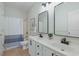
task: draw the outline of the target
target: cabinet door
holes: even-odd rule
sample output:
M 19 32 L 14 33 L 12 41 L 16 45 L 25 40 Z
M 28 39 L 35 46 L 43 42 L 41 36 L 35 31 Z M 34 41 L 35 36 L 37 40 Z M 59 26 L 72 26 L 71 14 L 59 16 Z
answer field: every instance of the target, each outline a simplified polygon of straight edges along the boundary
M 43 55 L 46 56 L 54 56 L 55 55 L 54 51 L 46 47 L 42 48 L 45 49 L 43 51 Z
M 43 56 L 66 56 L 63 54 L 55 51 L 55 50 L 47 48 L 48 47 L 43 46 Z
M 30 39 L 29 42 L 29 54 L 33 56 L 35 56 L 35 50 L 36 52 L 35 45 L 35 41 Z
M 43 51 L 42 52 L 43 56 L 46 56 L 46 48 L 47 47 L 43 46 Z
M 36 56 L 42 56 L 43 54 L 42 53 L 42 49 L 43 45 L 39 44 L 41 43 L 36 42 Z

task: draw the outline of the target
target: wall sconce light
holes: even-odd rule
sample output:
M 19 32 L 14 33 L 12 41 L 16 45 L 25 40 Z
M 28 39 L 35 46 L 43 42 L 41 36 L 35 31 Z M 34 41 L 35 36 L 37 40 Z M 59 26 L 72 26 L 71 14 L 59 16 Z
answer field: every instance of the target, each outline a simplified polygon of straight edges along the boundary
M 41 4 L 43 5 L 42 6 L 46 7 L 46 2 L 45 2 Z
M 50 2 L 44 2 L 43 1 L 42 6 L 46 7 L 47 3 L 50 4 L 52 3 Z
M 53 2 L 48 2 L 48 4 L 51 4 Z

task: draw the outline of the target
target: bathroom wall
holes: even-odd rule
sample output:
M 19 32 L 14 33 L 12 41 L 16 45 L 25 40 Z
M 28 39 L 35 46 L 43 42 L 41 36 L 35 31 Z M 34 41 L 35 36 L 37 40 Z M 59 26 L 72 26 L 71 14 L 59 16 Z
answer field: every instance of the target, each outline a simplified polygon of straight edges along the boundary
M 0 33 L 3 33 L 3 35 L 5 31 L 4 30 L 5 26 L 4 28 L 5 25 L 4 20 L 5 22 L 4 17 L 4 4 L 0 2 Z
M 50 3 L 52 4 L 47 4 L 46 7 L 42 6 L 42 4 L 43 3 L 39 2 L 37 3 L 33 6 L 29 12 L 28 19 L 29 24 L 28 22 L 29 27 L 28 25 L 29 28 L 28 27 L 29 35 L 30 33 L 29 29 L 30 30 L 30 19 L 34 17 L 35 17 L 35 23 L 36 25 L 35 32 L 38 32 L 38 14 L 44 11 L 48 10 L 49 14 L 49 23 L 52 23 L 50 24 L 49 25 L 49 33 L 53 33 L 54 31 L 53 27 L 54 28 L 53 26 L 55 25 L 51 22 L 54 22 L 53 18 L 54 19 L 53 14 L 54 16 L 54 14 L 53 10 L 54 12 L 54 6 L 58 4 L 59 3 L 61 2 Z
M 53 22 L 52 20 L 53 20 L 53 16 L 52 15 L 54 15 L 52 14 L 54 11 L 53 9 L 54 9 L 54 6 L 55 6 L 61 2 L 54 2 L 54 3 L 52 2 L 50 5 L 47 5 L 47 7 L 42 7 L 41 3 L 38 3 L 34 5 L 30 11 L 28 16 L 28 26 L 29 28 L 28 28 L 29 34 L 30 34 L 30 18 L 35 17 L 36 20 L 35 20 L 35 23 L 36 23 L 36 30 L 35 31 L 36 31 L 36 33 L 39 33 L 37 31 L 38 30 L 38 15 L 40 12 L 43 12 L 43 11 L 48 10 L 51 14 L 49 17 L 50 22 Z M 73 37 L 66 37 L 68 41 L 69 40 L 70 41 L 70 44 L 71 46 L 78 47 L 79 44 L 79 38 L 73 38 Z M 62 38 L 66 36 L 57 36 L 57 35 L 55 35 L 53 37 L 55 40 L 60 41 Z M 48 26 L 50 26 L 50 28 L 49 27 L 50 31 L 52 32 L 53 29 L 53 24 Z M 52 11 L 51 11 L 52 10 Z M 52 19 L 52 20 L 51 19 Z

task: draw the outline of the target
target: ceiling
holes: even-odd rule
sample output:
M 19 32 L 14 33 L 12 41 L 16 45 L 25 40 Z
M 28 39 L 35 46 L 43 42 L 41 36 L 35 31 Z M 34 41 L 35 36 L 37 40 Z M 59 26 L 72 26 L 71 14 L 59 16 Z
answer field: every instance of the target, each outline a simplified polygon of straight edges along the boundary
M 15 7 L 21 10 L 21 11 L 28 12 L 30 9 L 35 3 L 36 2 L 5 2 L 6 7 L 7 6 L 10 6 Z

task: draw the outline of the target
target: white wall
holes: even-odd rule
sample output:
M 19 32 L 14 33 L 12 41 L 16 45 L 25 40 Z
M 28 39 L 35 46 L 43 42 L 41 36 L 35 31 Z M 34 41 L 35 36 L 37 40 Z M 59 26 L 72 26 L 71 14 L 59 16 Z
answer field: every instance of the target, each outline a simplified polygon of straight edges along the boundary
M 35 22 L 36 26 L 35 30 L 37 33 L 38 27 L 38 13 L 40 12 L 38 12 L 41 7 L 41 3 L 36 3 L 31 9 L 29 12 L 28 19 L 28 31 L 30 34 L 30 20 L 31 18 L 35 18 Z
M 0 33 L 4 34 L 5 29 L 4 31 L 5 25 L 4 20 L 5 22 L 4 17 L 4 4 L 0 2 Z
M 45 8 L 42 7 L 41 3 L 38 3 L 34 5 L 30 11 L 28 18 L 28 28 L 29 26 L 28 30 L 30 34 L 29 28 L 30 30 L 30 21 L 29 23 L 30 18 L 35 17 L 36 20 L 35 20 L 37 31 L 38 29 L 38 15 L 39 13 L 44 11 L 47 10 L 51 13 L 49 17 L 50 22 L 52 23 L 54 21 L 50 20 L 54 18 L 53 17 L 52 14 L 53 16 L 53 11 L 54 7 L 52 6 L 54 6 L 60 3 L 61 2 L 55 2 L 53 3 L 49 6 L 48 6 Z M 67 37 L 67 40 L 70 41 L 70 45 L 76 44 L 78 45 L 79 43 L 79 38 Z M 53 38 L 55 38 L 56 40 L 60 40 L 65 36 L 58 36 L 54 35 Z M 50 26 L 50 31 L 54 30 L 53 29 L 53 24 L 48 26 Z M 75 45 L 73 46 L 76 47 Z M 36 30 L 35 29 L 35 31 L 36 31 Z

